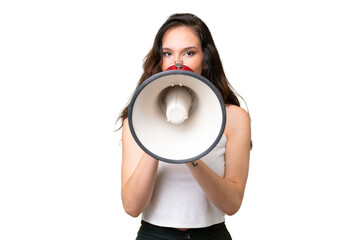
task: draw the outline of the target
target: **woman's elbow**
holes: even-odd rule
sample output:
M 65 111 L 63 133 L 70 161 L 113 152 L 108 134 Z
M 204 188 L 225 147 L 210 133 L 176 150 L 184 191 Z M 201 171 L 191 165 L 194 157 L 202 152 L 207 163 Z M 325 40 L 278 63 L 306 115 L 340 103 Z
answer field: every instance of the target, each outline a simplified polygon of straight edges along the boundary
M 138 208 L 137 208 L 134 206 L 130 206 L 127 204 L 123 203 L 123 207 L 126 213 L 132 217 L 136 218 L 137 217 L 141 214 L 142 210 Z
M 240 208 L 240 206 L 233 206 L 235 207 L 225 209 L 224 212 L 226 215 L 231 216 L 237 213 Z
M 124 208 L 125 212 L 132 217 L 137 218 L 141 213 L 141 211 L 139 211 L 131 209 Z
M 232 204 L 228 204 L 224 210 L 223 208 L 223 211 L 226 215 L 231 216 L 235 214 L 239 211 L 240 208 L 242 203 L 242 199 L 237 201 Z
M 134 202 L 129 199 L 127 199 L 123 197 L 122 199 L 122 203 L 124 211 L 129 215 L 135 218 L 139 216 L 142 212 L 143 209 L 138 205 L 134 203 Z

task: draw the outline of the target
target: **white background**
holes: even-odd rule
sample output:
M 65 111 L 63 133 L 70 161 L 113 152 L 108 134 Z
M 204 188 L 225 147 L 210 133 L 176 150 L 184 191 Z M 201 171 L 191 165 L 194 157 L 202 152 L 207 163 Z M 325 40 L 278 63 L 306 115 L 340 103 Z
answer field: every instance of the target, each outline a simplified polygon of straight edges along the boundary
M 0 196 L 0 239 L 134 239 L 141 219 L 134 219 L 123 212 L 120 194 L 121 132 L 113 132 L 115 119 L 130 97 L 141 74 L 143 58 L 150 49 L 157 30 L 170 14 L 177 12 L 191 12 L 203 19 L 211 30 L 221 56 L 227 76 L 234 87 L 247 101 L 252 119 L 254 149 L 251 154 L 250 172 L 244 202 L 236 216 L 227 217 L 227 225 L 234 239 L 360 239 L 359 147 L 360 123 L 359 105 L 360 27 L 360 9 L 355 1 L 322 1 L 318 0 L 290 1 L 171 1 L 83 1 L 79 0 L 47 1 L 5 1 L 0 2 Z

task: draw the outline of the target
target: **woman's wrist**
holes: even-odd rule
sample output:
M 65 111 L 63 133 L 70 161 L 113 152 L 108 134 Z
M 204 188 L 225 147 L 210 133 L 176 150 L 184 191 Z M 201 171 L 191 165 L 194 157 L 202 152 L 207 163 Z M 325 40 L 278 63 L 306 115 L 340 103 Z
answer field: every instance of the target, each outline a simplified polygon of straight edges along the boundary
M 190 167 L 195 167 L 199 166 L 200 161 L 198 160 L 200 159 L 190 162 L 186 163 L 187 166 Z

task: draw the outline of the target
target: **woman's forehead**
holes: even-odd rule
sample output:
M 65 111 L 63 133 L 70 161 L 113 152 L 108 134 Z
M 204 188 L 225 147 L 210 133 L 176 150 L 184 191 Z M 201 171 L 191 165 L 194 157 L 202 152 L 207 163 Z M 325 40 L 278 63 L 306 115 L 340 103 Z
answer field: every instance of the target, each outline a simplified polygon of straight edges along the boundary
M 168 48 L 179 47 L 183 46 L 184 48 L 189 46 L 198 47 L 201 45 L 200 40 L 196 33 L 192 28 L 185 26 L 179 26 L 168 29 L 165 33 L 162 40 L 162 45 L 164 48 Z

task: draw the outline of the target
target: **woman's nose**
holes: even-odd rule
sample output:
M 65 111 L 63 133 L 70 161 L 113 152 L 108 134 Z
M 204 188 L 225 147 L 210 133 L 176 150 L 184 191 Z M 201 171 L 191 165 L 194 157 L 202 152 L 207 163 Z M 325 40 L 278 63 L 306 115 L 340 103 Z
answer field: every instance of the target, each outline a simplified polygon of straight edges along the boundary
M 182 55 L 180 54 L 175 54 L 174 57 L 175 60 L 182 60 Z

